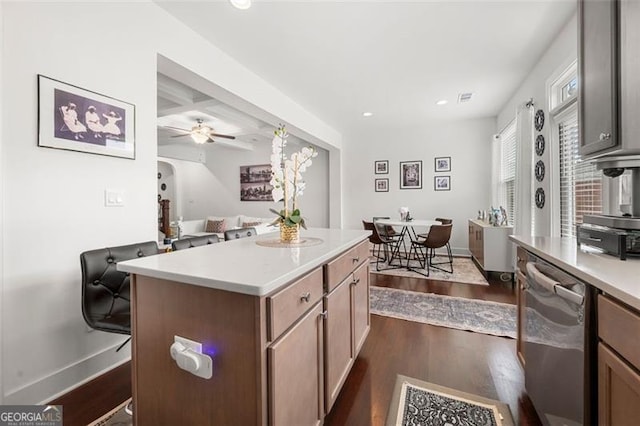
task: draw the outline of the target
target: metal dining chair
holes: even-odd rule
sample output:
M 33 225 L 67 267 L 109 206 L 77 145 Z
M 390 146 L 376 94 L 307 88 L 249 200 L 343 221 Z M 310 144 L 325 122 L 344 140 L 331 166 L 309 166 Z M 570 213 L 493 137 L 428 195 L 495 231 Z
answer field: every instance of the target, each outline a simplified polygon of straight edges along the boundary
M 439 225 L 432 225 L 426 239 L 412 241 L 411 247 L 410 256 L 415 252 L 415 259 L 419 261 L 420 268 L 414 268 L 410 266 L 408 268 L 422 275 L 429 276 L 430 272 L 430 268 L 441 270 L 448 273 L 453 273 L 453 256 L 449 244 L 452 228 L 452 223 Z M 435 249 L 441 248 L 446 246 L 448 258 L 448 261 L 433 263 Z M 444 265 L 449 263 L 449 270 L 445 269 L 436 265 Z M 425 274 L 420 270 L 427 270 Z
M 248 228 L 243 228 L 228 230 L 224 232 L 224 237 L 226 241 L 243 238 L 250 237 L 257 235 L 255 227 L 246 227 Z

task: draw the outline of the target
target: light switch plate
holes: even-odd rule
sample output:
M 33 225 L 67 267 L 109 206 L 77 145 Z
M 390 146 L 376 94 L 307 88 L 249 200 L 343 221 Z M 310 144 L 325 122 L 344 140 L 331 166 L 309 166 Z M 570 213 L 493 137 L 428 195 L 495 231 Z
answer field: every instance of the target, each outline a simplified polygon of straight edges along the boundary
M 105 207 L 120 207 L 124 206 L 124 191 L 111 189 L 105 189 Z

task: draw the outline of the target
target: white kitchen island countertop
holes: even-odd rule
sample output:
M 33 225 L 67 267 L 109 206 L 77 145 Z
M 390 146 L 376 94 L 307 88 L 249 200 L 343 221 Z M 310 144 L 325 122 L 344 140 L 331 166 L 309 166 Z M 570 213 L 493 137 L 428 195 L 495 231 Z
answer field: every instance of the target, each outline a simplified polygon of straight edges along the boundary
M 308 237 L 322 239 L 321 244 L 306 247 L 284 248 L 267 247 L 256 244 L 257 240 L 272 240 L 279 237 L 279 233 L 271 233 L 182 250 L 120 262 L 116 265 L 118 270 L 150 277 L 257 296 L 264 296 L 309 272 L 369 237 L 371 231 L 357 230 L 322 229 L 301 230 L 301 239 Z
M 615 256 L 601 253 L 583 246 L 578 247 L 575 238 L 532 237 L 528 236 L 512 235 L 510 239 L 530 252 L 544 260 L 559 267 L 578 278 L 629 305 L 640 310 L 640 258 L 629 258 L 624 261 Z

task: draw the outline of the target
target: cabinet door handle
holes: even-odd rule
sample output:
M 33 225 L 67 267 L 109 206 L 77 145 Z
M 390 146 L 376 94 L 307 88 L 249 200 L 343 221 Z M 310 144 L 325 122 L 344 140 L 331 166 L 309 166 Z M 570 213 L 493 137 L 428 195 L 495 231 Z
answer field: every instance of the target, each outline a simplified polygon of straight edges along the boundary
M 305 302 L 308 303 L 310 299 L 310 292 L 306 292 L 300 296 L 300 300 Z
M 320 313 L 320 315 L 321 317 L 325 319 L 328 318 L 328 313 L 326 310 Z
M 353 259 L 352 257 L 352 262 L 354 263 L 358 263 L 360 259 L 360 257 L 354 257 Z
M 602 141 L 611 139 L 611 134 L 609 133 L 601 133 L 599 136 L 599 140 Z
M 356 278 L 354 277 L 351 284 L 353 285 L 357 285 L 360 281 L 360 278 Z

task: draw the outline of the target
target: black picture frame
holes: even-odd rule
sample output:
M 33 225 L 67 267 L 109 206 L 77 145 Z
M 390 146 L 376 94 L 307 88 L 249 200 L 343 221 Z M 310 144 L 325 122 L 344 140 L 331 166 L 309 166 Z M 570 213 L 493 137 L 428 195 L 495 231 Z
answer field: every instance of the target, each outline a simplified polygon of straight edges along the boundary
M 389 179 L 387 178 L 377 178 L 379 179 L 375 179 L 374 188 L 375 186 L 375 192 L 389 192 Z
M 257 165 L 240 166 L 240 201 L 273 201 L 273 187 L 270 182 L 272 174 L 272 168 L 270 164 L 261 164 Z
M 38 146 L 131 159 L 135 159 L 135 105 L 123 101 L 38 74 Z
M 437 172 L 450 172 L 451 170 L 451 157 L 435 157 L 434 160 L 434 171 Z
M 434 176 L 434 191 L 450 191 L 451 189 L 451 178 L 448 174 L 447 176 Z
M 421 159 L 416 161 L 408 161 L 400 162 L 400 189 L 422 189 L 422 163 Z
M 388 174 L 389 172 L 389 164 L 388 160 L 379 160 L 374 162 L 374 170 L 375 174 Z

